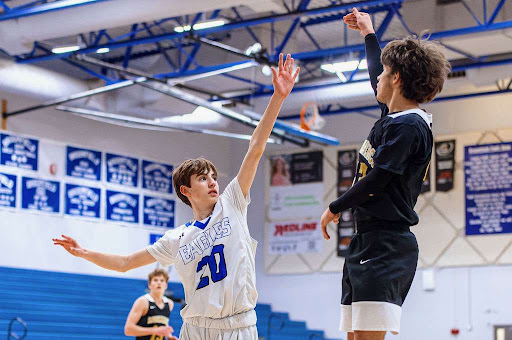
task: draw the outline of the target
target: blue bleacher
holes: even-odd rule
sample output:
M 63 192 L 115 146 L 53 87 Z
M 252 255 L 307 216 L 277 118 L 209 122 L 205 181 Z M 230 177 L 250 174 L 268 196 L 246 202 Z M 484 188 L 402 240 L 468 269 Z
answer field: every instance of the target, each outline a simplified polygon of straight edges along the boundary
M 10 320 L 16 317 L 22 318 L 28 326 L 27 340 L 72 339 L 88 339 L 107 340 L 128 339 L 123 333 L 126 317 L 135 299 L 144 293 L 147 286 L 146 280 L 74 274 L 4 267 L 0 267 L 0 336 L 5 338 Z M 322 330 L 308 330 L 305 322 L 290 320 L 288 313 L 273 312 L 269 304 L 257 304 L 256 309 L 258 317 L 257 327 L 260 339 L 281 340 L 315 340 L 326 339 Z M 179 307 L 177 303 L 170 317 L 170 324 L 175 330 L 178 335 L 182 325 L 182 320 L 179 314 Z M 176 298 L 184 298 L 183 286 L 178 283 L 170 282 L 168 287 Z M 14 332 L 21 334 L 21 326 L 15 325 Z

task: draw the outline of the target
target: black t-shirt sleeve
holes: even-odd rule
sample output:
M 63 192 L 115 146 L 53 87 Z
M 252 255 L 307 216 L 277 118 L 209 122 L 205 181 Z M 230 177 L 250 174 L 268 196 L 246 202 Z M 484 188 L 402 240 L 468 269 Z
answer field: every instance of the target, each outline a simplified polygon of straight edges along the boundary
M 384 130 L 381 145 L 377 148 L 373 158 L 375 166 L 397 174 L 402 175 L 409 162 L 410 158 L 416 151 L 418 142 L 418 131 L 414 126 L 403 123 L 398 123 L 394 124 L 389 124 Z
M 365 36 L 365 41 L 366 55 L 371 85 L 374 91 L 375 95 L 377 95 L 377 89 L 378 77 L 384 70 L 383 66 L 381 62 L 381 50 L 377 36 L 373 33 L 372 33 Z M 381 109 L 381 117 L 385 116 L 389 113 L 389 109 L 384 103 L 378 102 Z

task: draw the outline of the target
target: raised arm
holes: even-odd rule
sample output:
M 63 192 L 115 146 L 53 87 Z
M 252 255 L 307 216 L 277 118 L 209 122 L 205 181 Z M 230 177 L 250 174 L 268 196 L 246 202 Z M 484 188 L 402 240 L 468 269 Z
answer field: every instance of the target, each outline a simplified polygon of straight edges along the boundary
M 55 245 L 60 245 L 71 254 L 77 257 L 80 257 L 101 267 L 107 269 L 120 272 L 125 272 L 129 270 L 147 265 L 155 262 L 156 261 L 150 253 L 147 250 L 143 249 L 126 256 L 116 255 L 91 251 L 83 248 L 72 238 L 62 234 L 62 239 L 52 239 Z
M 370 15 L 368 13 L 360 12 L 354 8 L 352 12 L 343 18 L 344 21 L 350 29 L 359 31 L 365 40 L 366 56 L 371 85 L 374 91 L 375 95 L 377 95 L 377 89 L 378 77 L 384 70 L 381 60 L 381 51 L 378 39 L 375 33 Z M 381 116 L 386 116 L 389 112 L 389 110 L 385 104 L 378 102 L 381 109 Z
M 280 53 L 279 60 L 278 71 L 272 66 L 274 92 L 266 109 L 258 125 L 255 129 L 252 135 L 247 153 L 243 161 L 237 177 L 244 196 L 247 196 L 254 179 L 260 159 L 265 149 L 269 137 L 282 105 L 285 99 L 290 93 L 293 88 L 295 80 L 301 68 L 298 68 L 293 74 L 294 61 L 288 53 L 286 60 L 283 65 L 283 55 Z

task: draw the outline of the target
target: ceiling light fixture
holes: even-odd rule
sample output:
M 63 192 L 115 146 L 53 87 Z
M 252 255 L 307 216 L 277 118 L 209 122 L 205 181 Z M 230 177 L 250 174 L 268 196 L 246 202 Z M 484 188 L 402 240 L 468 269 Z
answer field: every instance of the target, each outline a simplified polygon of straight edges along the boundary
M 189 25 L 179 26 L 174 28 L 174 31 L 178 33 L 189 31 L 192 29 L 194 30 L 198 30 L 210 28 L 215 27 L 222 26 L 226 23 L 225 20 L 219 19 L 221 20 L 216 20 L 201 22 L 193 25 L 193 26 Z
M 111 50 L 108 48 L 101 48 L 97 50 L 96 53 L 99 54 L 107 53 Z
M 71 45 L 73 46 L 65 46 L 54 48 L 52 49 L 52 53 L 57 54 L 67 53 L 76 51 L 80 49 L 80 46 L 76 45 Z
M 361 61 L 357 60 L 355 60 L 326 64 L 321 65 L 321 69 L 328 72 L 332 73 L 341 72 L 348 72 L 356 70 L 356 69 L 363 70 L 368 68 L 366 59 L 362 59 Z

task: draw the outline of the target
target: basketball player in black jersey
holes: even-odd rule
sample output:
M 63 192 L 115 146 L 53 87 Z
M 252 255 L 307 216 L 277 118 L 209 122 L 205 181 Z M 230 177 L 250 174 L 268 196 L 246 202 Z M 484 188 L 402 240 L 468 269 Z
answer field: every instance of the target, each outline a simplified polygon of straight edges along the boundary
M 163 269 L 157 269 L 149 274 L 148 281 L 148 285 L 150 293 L 140 297 L 136 300 L 127 318 L 124 331 L 126 336 L 136 336 L 136 340 L 162 340 L 166 339 L 173 340 L 178 340 L 178 338 L 172 335 L 173 328 L 168 325 L 170 313 L 173 307 L 173 301 L 164 296 L 167 287 L 168 275 Z
M 417 224 L 419 220 L 414 208 L 431 158 L 433 139 L 431 128 L 431 115 L 420 109 L 419 104 L 429 102 L 441 91 L 450 69 L 448 62 L 436 44 L 425 42 L 413 37 L 393 41 L 387 44 L 382 53 L 369 14 L 354 10 L 343 18 L 350 29 L 358 30 L 365 39 L 367 63 L 371 82 L 381 110 L 381 117 L 375 124 L 359 153 L 358 170 L 352 188 L 332 203 L 322 216 L 321 225 L 325 238 L 330 239 L 326 227 L 331 221 L 338 222 L 340 212 L 353 208 L 356 225 L 356 232 L 351 241 L 343 270 L 340 330 L 348 332 L 348 340 L 383 340 L 387 331 L 398 334 L 400 327 L 401 307 L 413 280 L 418 260 L 418 247 L 415 236 L 410 232 L 409 227 Z

